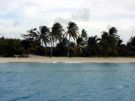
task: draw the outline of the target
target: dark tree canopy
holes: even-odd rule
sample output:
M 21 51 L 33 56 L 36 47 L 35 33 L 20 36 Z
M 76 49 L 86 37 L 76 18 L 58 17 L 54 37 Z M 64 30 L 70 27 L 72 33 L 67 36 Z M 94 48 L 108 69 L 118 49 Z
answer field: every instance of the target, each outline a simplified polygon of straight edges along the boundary
M 44 25 L 37 28 L 33 28 L 27 31 L 26 32 L 26 33 L 22 35 L 23 39 L 15 39 L 3 38 L 5 37 L 0 38 L 0 56 L 12 56 L 12 57 L 17 55 L 24 56 L 29 56 L 29 54 L 42 55 L 51 56 L 49 57 L 56 56 L 83 56 L 87 57 L 92 56 L 100 56 L 104 57 L 115 56 L 135 56 L 135 36 L 132 36 L 129 41 L 125 44 L 124 45 L 123 41 L 118 34 L 118 31 L 116 27 L 112 27 L 107 31 L 102 31 L 100 39 L 98 36 L 88 36 L 87 31 L 84 29 L 81 30 L 81 33 L 79 33 L 79 29 L 77 24 L 74 22 L 69 22 L 67 26 L 67 29 L 64 29 L 62 25 L 58 22 L 57 22 L 52 25 L 52 27 L 48 27 Z

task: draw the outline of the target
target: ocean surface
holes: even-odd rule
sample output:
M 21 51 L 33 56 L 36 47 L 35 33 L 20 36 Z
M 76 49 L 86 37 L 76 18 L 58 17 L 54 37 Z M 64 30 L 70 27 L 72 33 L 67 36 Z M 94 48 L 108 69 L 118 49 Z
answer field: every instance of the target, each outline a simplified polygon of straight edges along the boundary
M 66 64 L 58 63 L 54 64 L 28 63 L 7 63 L 5 64 L 0 64 L 0 101 L 135 101 L 135 64 Z

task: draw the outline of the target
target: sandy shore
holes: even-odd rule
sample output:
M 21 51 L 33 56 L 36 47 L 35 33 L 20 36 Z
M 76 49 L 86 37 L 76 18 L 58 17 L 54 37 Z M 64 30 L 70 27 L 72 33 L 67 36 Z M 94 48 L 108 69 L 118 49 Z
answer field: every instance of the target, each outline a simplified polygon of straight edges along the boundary
M 31 56 L 27 58 L 6 58 L 0 57 L 0 63 L 135 63 L 135 58 L 120 58 L 120 57 L 115 58 L 109 57 L 111 58 L 103 58 L 99 57 L 95 58 L 97 57 L 91 58 L 75 57 L 70 58 L 66 57 L 54 57 L 52 58 L 40 56 Z

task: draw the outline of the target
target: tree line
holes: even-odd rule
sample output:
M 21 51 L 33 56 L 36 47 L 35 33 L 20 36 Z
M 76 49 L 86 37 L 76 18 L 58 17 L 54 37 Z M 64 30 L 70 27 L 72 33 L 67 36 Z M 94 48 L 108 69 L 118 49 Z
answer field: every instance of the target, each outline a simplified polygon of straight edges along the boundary
M 112 27 L 107 31 L 102 31 L 101 37 L 100 38 L 96 36 L 88 36 L 86 29 L 82 29 L 81 33 L 79 33 L 79 29 L 76 23 L 74 22 L 69 22 L 65 31 L 63 27 L 60 23 L 54 23 L 51 29 L 46 26 L 41 26 L 38 28 L 34 28 L 27 31 L 27 33 L 23 34 L 22 35 L 23 39 L 11 39 L 3 38 L 5 37 L 0 38 L 0 56 L 12 57 L 17 55 L 20 56 L 26 56 L 26 57 L 30 54 L 48 56 L 48 57 L 57 56 L 61 56 L 76 57 L 74 56 L 83 57 L 104 57 L 115 56 L 113 57 L 120 56 L 135 56 L 135 36 L 131 37 L 129 41 L 125 44 L 124 45 L 122 40 L 118 34 L 118 29 L 117 31 L 116 27 Z

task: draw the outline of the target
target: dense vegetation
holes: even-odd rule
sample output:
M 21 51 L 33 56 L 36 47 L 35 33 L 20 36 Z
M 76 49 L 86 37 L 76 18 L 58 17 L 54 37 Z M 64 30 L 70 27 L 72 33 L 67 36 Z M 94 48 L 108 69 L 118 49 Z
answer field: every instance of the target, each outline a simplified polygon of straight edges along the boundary
M 88 36 L 88 35 L 85 29 L 83 29 L 81 33 L 79 33 L 79 29 L 76 23 L 72 22 L 69 22 L 67 28 L 67 30 L 65 31 L 60 23 L 55 23 L 50 30 L 47 26 L 41 26 L 38 28 L 34 28 L 30 30 L 27 31 L 27 33 L 22 35 L 23 39 L 24 40 L 18 39 L 9 39 L 3 38 L 5 37 L 0 38 L 0 56 L 5 56 L 7 57 L 12 56 L 12 57 L 17 55 L 20 56 L 28 56 L 29 54 L 42 55 L 51 57 L 54 56 L 70 56 L 68 57 L 75 56 L 85 57 L 100 56 L 104 57 L 113 56 L 135 56 L 135 37 L 131 37 L 127 44 L 123 44 L 118 33 L 117 29 L 115 27 L 111 27 L 108 31 L 103 31 L 100 39 L 96 36 Z

